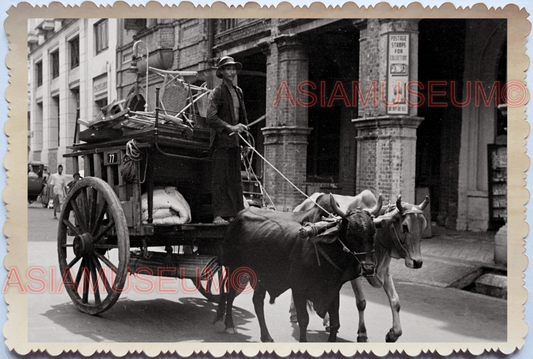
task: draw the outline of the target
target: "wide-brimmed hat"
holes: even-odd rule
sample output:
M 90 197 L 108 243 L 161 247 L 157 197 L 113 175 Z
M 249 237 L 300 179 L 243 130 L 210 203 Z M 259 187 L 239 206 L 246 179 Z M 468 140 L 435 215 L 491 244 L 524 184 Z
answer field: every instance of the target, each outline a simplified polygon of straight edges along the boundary
M 231 65 L 235 65 L 237 69 L 239 72 L 242 68 L 242 64 L 238 62 L 234 61 L 233 57 L 227 56 L 223 56 L 219 61 L 217 65 L 216 75 L 218 78 L 222 78 L 222 74 L 219 72 L 226 66 Z

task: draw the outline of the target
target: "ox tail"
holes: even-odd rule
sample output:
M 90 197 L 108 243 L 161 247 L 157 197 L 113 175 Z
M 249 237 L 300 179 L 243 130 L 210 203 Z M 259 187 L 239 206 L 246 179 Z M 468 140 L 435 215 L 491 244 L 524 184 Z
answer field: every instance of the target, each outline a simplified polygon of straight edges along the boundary
M 273 297 L 271 294 L 270 299 L 269 303 L 271 304 L 274 304 L 276 299 L 276 297 Z

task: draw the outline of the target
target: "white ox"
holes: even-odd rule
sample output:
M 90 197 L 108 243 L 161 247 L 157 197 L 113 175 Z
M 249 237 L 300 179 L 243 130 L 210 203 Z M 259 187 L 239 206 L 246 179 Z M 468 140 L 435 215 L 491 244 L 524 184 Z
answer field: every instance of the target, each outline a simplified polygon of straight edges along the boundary
M 423 261 L 420 248 L 420 242 L 423 230 L 427 227 L 427 222 L 422 212 L 429 202 L 428 196 L 420 205 L 414 205 L 401 201 L 400 195 L 395 204 L 383 207 L 381 212 L 375 222 L 377 230 L 374 248 L 377 261 L 376 276 L 366 278 L 371 285 L 376 288 L 383 288 L 388 297 L 393 319 L 393 325 L 386 336 L 386 342 L 395 342 L 402 334 L 401 324 L 399 316 L 400 308 L 399 298 L 394 286 L 389 267 L 392 258 L 404 260 L 407 267 L 417 269 L 422 267 Z M 377 202 L 375 197 L 368 189 L 355 196 L 334 195 L 340 209 L 347 212 L 348 207 L 373 208 Z M 359 315 L 358 334 L 357 342 L 368 342 L 364 318 L 364 311 L 366 307 L 366 302 L 362 288 L 362 276 L 350 281 L 354 292 Z M 315 193 L 293 210 L 295 211 L 304 211 L 313 205 L 315 200 L 322 193 Z

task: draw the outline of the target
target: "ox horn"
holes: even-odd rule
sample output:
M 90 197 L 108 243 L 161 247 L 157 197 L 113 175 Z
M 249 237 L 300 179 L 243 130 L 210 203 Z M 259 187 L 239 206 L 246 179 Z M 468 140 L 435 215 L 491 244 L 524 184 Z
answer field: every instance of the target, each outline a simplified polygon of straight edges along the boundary
M 399 212 L 402 213 L 404 212 L 404 209 L 401 204 L 401 195 L 399 195 L 396 202 L 396 206 Z
M 426 196 L 424 200 L 421 204 L 417 206 L 419 209 L 423 211 L 426 208 L 429 203 L 429 196 Z
M 381 192 L 378 197 L 376 205 L 372 208 L 367 211 L 374 217 L 378 215 L 382 207 L 383 203 L 383 200 Z
M 330 204 L 332 208 L 335 213 L 343 218 L 346 218 L 346 213 L 343 212 L 339 207 L 335 199 L 334 198 L 333 194 L 330 193 Z

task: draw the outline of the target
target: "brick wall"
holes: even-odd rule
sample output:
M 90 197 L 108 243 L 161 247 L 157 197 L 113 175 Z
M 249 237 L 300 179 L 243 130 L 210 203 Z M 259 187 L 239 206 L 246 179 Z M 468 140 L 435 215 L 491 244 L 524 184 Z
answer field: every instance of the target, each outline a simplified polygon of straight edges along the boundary
M 265 166 L 264 186 L 273 200 L 277 210 L 286 211 L 292 211 L 294 207 L 303 201 L 306 198 L 287 181 L 288 179 L 301 190 L 305 189 L 307 152 L 307 139 L 310 129 L 307 128 L 283 126 L 285 127 L 274 127 L 262 129 L 265 137 L 265 156 L 287 179 L 285 179 L 275 170 L 267 164 Z
M 363 98 L 365 98 L 372 82 L 379 81 L 379 76 L 381 56 L 380 47 L 380 25 L 378 19 L 369 19 L 366 24 L 366 28 L 360 30 L 360 57 L 359 78 L 360 90 Z M 364 106 L 360 100 L 358 109 L 359 117 L 371 117 L 379 115 L 380 111 L 379 106 L 373 106 L 372 103 L 372 93 L 368 98 L 367 106 Z

